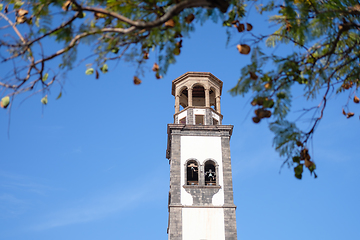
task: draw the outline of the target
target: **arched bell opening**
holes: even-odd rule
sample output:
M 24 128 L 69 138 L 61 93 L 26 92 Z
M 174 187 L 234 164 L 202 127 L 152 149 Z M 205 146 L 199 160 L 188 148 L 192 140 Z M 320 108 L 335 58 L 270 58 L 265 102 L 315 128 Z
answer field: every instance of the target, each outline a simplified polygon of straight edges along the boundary
M 212 86 L 209 91 L 210 105 L 210 107 L 216 111 L 217 110 L 216 107 L 216 98 L 215 100 L 216 96 L 216 91 Z
M 206 105 L 205 96 L 205 90 L 203 86 L 201 85 L 195 85 L 192 90 L 192 98 L 193 106 L 204 106 Z
M 210 160 L 205 163 L 205 185 L 217 185 L 217 178 L 216 163 L 212 161 Z
M 194 160 L 192 160 L 188 162 L 186 166 L 186 173 L 187 171 L 186 178 L 187 176 L 186 183 L 188 185 L 199 185 L 199 168 L 198 163 Z
M 180 111 L 188 106 L 189 106 L 188 99 L 188 91 L 187 87 L 184 87 L 180 92 Z

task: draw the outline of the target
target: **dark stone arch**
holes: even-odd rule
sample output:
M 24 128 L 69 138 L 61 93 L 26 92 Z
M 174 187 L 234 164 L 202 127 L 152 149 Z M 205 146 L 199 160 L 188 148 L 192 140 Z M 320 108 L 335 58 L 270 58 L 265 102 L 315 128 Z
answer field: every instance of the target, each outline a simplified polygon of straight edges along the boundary
M 215 160 L 211 159 L 208 159 L 204 161 L 204 181 L 206 186 L 217 185 L 219 185 L 218 166 L 217 162 Z
M 195 159 L 188 159 L 185 164 L 185 185 L 199 185 L 200 169 L 200 163 Z
M 184 86 L 180 89 L 179 94 L 180 99 L 179 102 L 180 106 L 179 106 L 180 108 L 180 112 L 183 109 L 189 106 L 189 101 L 188 90 L 187 86 Z M 182 106 L 182 109 L 181 108 Z

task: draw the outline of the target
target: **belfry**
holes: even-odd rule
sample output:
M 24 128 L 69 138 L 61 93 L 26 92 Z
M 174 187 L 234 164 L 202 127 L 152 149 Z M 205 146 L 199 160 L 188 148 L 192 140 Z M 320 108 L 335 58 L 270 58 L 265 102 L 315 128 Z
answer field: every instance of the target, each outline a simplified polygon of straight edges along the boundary
M 222 117 L 220 107 L 220 99 L 222 88 L 222 81 L 210 73 L 202 72 L 188 72 L 172 81 L 172 93 L 175 97 L 175 106 L 174 123 L 167 126 L 168 140 L 166 156 L 169 160 L 170 166 L 170 186 L 168 206 L 169 218 L 167 231 L 169 240 L 236 240 L 237 236 L 235 211 L 236 207 L 233 200 L 233 192 L 230 147 L 230 139 L 233 129 L 233 125 L 222 125 Z

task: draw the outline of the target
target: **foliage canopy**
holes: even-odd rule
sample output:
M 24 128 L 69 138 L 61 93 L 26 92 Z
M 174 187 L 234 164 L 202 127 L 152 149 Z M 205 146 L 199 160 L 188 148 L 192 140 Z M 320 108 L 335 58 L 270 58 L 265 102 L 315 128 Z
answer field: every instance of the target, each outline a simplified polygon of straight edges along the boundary
M 360 27 L 359 21 L 360 5 L 357 0 L 289 0 L 281 1 L 275 0 L 263 1 L 251 0 L 243 1 L 229 0 L 94 0 L 90 1 L 60 0 L 6 0 L 0 6 L 0 18 L 2 30 L 4 34 L 0 42 L 1 62 L 13 61 L 14 68 L 0 76 L 0 86 L 2 90 L 1 106 L 5 108 L 11 105 L 16 95 L 27 92 L 43 92 L 44 96 L 40 101 L 44 104 L 48 104 L 47 93 L 54 83 L 61 83 L 60 73 L 73 68 L 76 61 L 79 43 L 88 44 L 95 50 L 90 56 L 95 61 L 88 65 L 85 74 L 95 74 L 96 78 L 108 71 L 108 62 L 122 60 L 135 62 L 138 66 L 134 75 L 134 84 L 142 83 L 139 77 L 151 49 L 157 53 L 157 60 L 152 69 L 159 80 L 181 52 L 183 37 L 189 36 L 194 29 L 194 19 L 201 22 L 221 19 L 223 26 L 228 29 L 236 27 L 239 32 L 251 31 L 252 25 L 240 23 L 245 15 L 246 4 L 257 7 L 257 14 L 267 14 L 271 16 L 269 20 L 277 25 L 277 30 L 270 34 L 260 35 L 251 34 L 251 38 L 239 43 L 237 47 L 240 54 L 251 54 L 251 62 L 242 68 L 238 83 L 229 91 L 234 95 L 244 95 L 252 91 L 253 95 L 251 104 L 256 108 L 253 122 L 258 123 L 264 118 L 270 118 L 269 128 L 274 134 L 274 146 L 281 156 L 285 157 L 284 163 L 294 167 L 295 176 L 301 180 L 304 166 L 316 177 L 315 171 L 316 166 L 309 153 L 309 142 L 324 115 L 324 111 L 331 95 L 345 93 L 350 96 L 343 109 L 343 114 L 348 118 L 354 117 L 354 113 L 350 111 L 351 102 L 360 103 L 356 93 L 360 83 L 359 79 Z M 303 115 L 312 114 L 310 129 L 300 129 L 295 122 L 288 119 L 292 100 L 291 89 L 297 85 L 303 86 L 303 95 L 308 99 L 320 98 L 321 102 L 317 106 L 304 110 Z M 263 42 L 270 48 L 283 44 L 291 44 L 296 48 L 288 55 L 265 54 Z M 51 69 L 50 61 L 62 58 L 58 69 Z M 58 48 L 45 48 L 44 41 L 55 41 Z M 269 72 L 265 66 L 270 63 L 274 66 Z

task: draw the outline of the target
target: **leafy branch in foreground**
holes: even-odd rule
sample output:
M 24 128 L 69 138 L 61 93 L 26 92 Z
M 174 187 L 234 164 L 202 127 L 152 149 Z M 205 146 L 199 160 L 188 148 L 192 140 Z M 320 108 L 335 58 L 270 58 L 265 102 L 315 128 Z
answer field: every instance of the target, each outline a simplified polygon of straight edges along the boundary
M 294 167 L 295 176 L 301 180 L 304 166 L 316 177 L 314 170 L 316 166 L 309 153 L 309 144 L 324 114 L 327 105 L 331 96 L 344 93 L 349 96 L 341 111 L 347 118 L 351 118 L 356 114 L 350 110 L 351 102 L 358 104 L 360 100 L 356 94 L 360 85 L 359 75 L 360 71 L 360 3 L 356 0 L 334 0 L 330 1 L 302 0 L 268 0 L 265 5 L 256 0 L 238 1 L 232 0 L 107 0 L 79 1 L 73 0 L 5 0 L 0 6 L 0 27 L 3 32 L 3 37 L 0 41 L 0 63 L 12 63 L 14 68 L 2 71 L 0 76 L 1 98 L 0 107 L 11 108 L 14 98 L 20 94 L 42 93 L 41 103 L 48 104 L 48 94 L 54 83 L 62 84 L 61 74 L 75 66 L 79 47 L 87 44 L 94 51 L 82 60 L 89 61 L 85 74 L 90 75 L 94 74 L 96 79 L 109 71 L 109 63 L 113 61 L 131 61 L 137 65 L 133 80 L 136 85 L 141 84 L 140 76 L 153 50 L 156 56 L 152 69 L 159 80 L 180 53 L 183 43 L 194 29 L 194 20 L 202 23 L 209 19 L 214 20 L 221 19 L 223 26 L 228 29 L 229 39 L 232 33 L 229 29 L 235 27 L 240 33 L 252 31 L 252 24 L 240 22 L 245 13 L 245 3 L 256 7 L 258 14 L 266 13 L 272 16 L 268 19 L 279 28 L 270 35 L 257 35 L 250 33 L 251 39 L 240 42 L 237 47 L 240 54 L 251 54 L 251 62 L 242 68 L 239 82 L 230 92 L 234 95 L 244 95 L 249 92 L 253 93 L 251 105 L 255 108 L 253 120 L 257 124 L 265 118 L 270 119 L 269 128 L 275 134 L 273 143 L 280 156 L 285 158 L 284 164 Z M 303 110 L 298 119 L 294 121 L 289 120 L 294 87 L 303 87 L 304 102 L 310 99 L 320 99 L 318 105 Z M 269 47 L 292 45 L 295 49 L 289 54 L 265 54 L 261 47 L 263 42 Z M 309 128 L 302 128 L 296 125 L 297 121 L 306 115 L 312 115 Z M 57 99 L 62 96 L 61 91 Z
M 63 83 L 60 74 L 74 67 L 80 44 L 86 44 L 93 48 L 93 53 L 83 59 L 94 59 L 87 65 L 86 74 L 95 74 L 96 79 L 108 71 L 108 62 L 123 60 L 133 62 L 137 64 L 134 80 L 135 85 L 142 81 L 137 77 L 142 71 L 144 65 L 149 58 L 150 50 L 155 50 L 157 58 L 154 64 L 153 70 L 157 79 L 167 72 L 169 64 L 175 63 L 175 57 L 180 54 L 183 38 L 189 35 L 194 29 L 193 20 L 204 21 L 210 18 L 214 19 L 219 18 L 225 21 L 232 21 L 242 16 L 244 12 L 242 3 L 235 1 L 211 0 L 148 0 L 144 1 L 136 0 L 98 0 L 94 1 L 60 0 L 29 0 L 25 1 L 15 0 L 5 0 L 0 6 L 0 20 L 3 37 L 0 41 L 0 63 L 12 62 L 14 67 L 0 76 L 0 85 L 4 99 L 3 107 L 11 106 L 13 98 L 20 93 L 31 92 L 42 92 L 45 97 L 54 83 Z M 57 63 L 59 68 L 51 68 Z
M 253 120 L 256 124 L 263 118 L 270 115 L 274 121 L 269 123 L 269 128 L 275 135 L 273 144 L 280 155 L 286 158 L 284 163 L 294 167 L 295 177 L 301 179 L 303 171 L 303 166 L 307 167 L 312 174 L 316 167 L 309 154 L 309 142 L 312 138 L 317 127 L 324 116 L 324 112 L 331 95 L 343 93 L 347 93 L 354 103 L 359 103 L 359 98 L 355 95 L 360 85 L 359 75 L 360 71 L 360 25 L 359 21 L 360 11 L 360 3 L 355 0 L 339 1 L 341 0 L 325 1 L 303 0 L 269 1 L 266 5 L 259 4 L 254 0 L 256 7 L 260 14 L 268 11 L 271 15 L 270 21 L 274 22 L 280 27 L 274 33 L 262 36 L 253 35 L 251 40 L 253 45 L 251 63 L 241 69 L 241 76 L 238 83 L 230 92 L 234 95 L 243 95 L 252 91 L 254 95 L 252 105 L 257 107 Z M 295 85 L 303 86 L 303 95 L 305 100 L 319 98 L 319 94 L 321 100 L 319 104 L 309 109 L 304 109 L 299 119 L 308 114 L 313 114 L 310 129 L 300 130 L 293 122 L 286 120 L 291 106 L 292 95 L 291 91 Z M 280 44 L 292 44 L 296 49 L 289 55 L 265 55 L 258 44 L 265 41 L 268 47 L 274 47 Z M 343 114 L 348 118 L 354 117 L 354 113 L 349 110 L 350 106 L 349 101 L 344 105 Z M 268 71 L 264 70 L 267 64 L 274 64 L 278 68 Z M 267 112 L 266 116 L 262 113 Z

